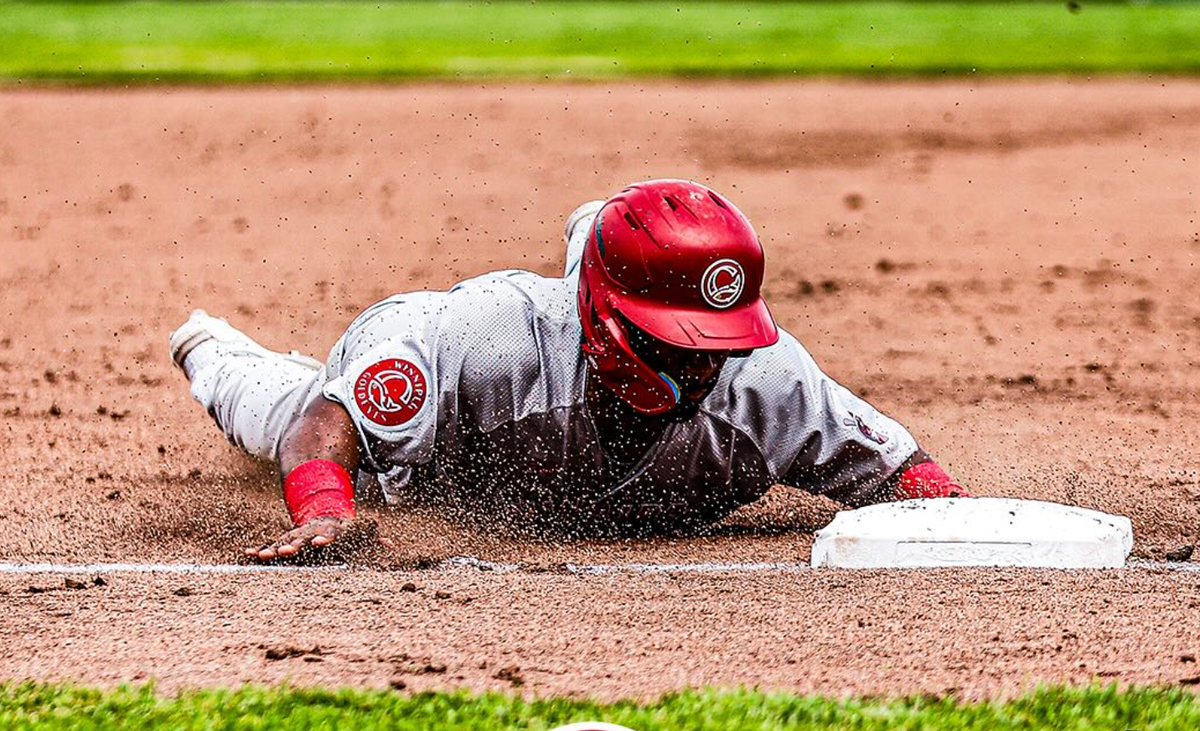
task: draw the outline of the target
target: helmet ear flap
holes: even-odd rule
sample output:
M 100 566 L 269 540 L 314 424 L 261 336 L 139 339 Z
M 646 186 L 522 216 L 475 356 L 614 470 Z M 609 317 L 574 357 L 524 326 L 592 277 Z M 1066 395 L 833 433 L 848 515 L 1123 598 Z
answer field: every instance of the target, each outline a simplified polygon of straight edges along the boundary
M 649 414 L 661 414 L 669 411 L 679 402 L 680 388 L 670 377 L 654 370 L 637 356 L 631 347 L 629 334 L 622 325 L 619 314 L 592 297 L 585 270 L 581 272 L 578 301 L 580 318 L 584 336 L 580 346 L 602 383 L 637 411 Z

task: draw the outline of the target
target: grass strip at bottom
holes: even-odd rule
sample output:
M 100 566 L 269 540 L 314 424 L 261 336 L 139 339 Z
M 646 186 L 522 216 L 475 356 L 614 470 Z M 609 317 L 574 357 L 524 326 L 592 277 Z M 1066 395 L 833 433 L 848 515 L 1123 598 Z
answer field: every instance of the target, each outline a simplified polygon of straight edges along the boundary
M 68 685 L 25 683 L 0 684 L 0 727 L 9 730 L 44 729 L 201 730 L 212 731 L 284 728 L 294 731 L 310 729 L 425 729 L 486 731 L 492 729 L 550 729 L 558 725 L 587 720 L 615 723 L 640 731 L 666 729 L 723 730 L 794 729 L 913 730 L 936 731 L 1053 729 L 1098 731 L 1102 729 L 1152 731 L 1200 729 L 1200 699 L 1185 690 L 1104 686 L 1072 688 L 1046 687 L 1007 701 L 963 702 L 951 697 L 921 696 L 897 699 L 836 699 L 752 690 L 688 690 L 646 703 L 626 701 L 608 704 L 566 699 L 535 700 L 497 693 L 475 694 L 464 692 L 410 694 L 385 690 L 337 689 L 333 690 L 251 686 L 161 694 L 151 684 L 105 691 Z

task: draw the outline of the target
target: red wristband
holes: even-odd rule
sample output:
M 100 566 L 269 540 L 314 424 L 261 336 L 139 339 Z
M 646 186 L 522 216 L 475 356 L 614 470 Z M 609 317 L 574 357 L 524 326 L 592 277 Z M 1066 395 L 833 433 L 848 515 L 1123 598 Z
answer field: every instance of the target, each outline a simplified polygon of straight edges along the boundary
M 969 493 L 959 485 L 935 462 L 929 461 L 912 466 L 902 474 L 895 488 L 895 498 L 901 500 L 926 498 L 971 497 Z
M 293 523 L 298 527 L 317 517 L 335 517 L 354 518 L 355 512 L 353 480 L 347 470 L 338 463 L 328 460 L 312 460 L 300 464 L 288 474 L 284 482 L 284 498 Z

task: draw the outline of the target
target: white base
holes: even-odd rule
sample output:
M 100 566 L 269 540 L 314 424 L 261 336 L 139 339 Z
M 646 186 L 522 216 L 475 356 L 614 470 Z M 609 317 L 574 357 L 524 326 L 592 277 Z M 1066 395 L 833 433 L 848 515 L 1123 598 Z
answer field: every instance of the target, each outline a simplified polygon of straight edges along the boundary
M 998 498 L 948 498 L 916 500 L 881 504 L 838 513 L 829 525 L 817 532 L 811 560 L 813 567 L 869 568 L 958 567 L 963 566 L 1065 568 L 1123 568 L 1133 545 L 1132 527 L 1128 518 L 1056 503 Z

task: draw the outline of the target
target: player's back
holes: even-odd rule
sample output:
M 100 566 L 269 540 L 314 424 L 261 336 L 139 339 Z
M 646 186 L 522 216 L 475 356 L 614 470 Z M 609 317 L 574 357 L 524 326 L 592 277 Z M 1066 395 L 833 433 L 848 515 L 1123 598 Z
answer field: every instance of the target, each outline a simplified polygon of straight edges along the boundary
M 532 414 L 570 406 L 582 400 L 585 368 L 580 348 L 581 330 L 576 312 L 574 282 L 518 270 L 494 272 L 462 282 L 447 292 L 446 302 L 438 332 L 438 357 L 439 383 L 445 390 L 439 412 L 457 417 L 485 433 L 508 421 L 518 421 Z

